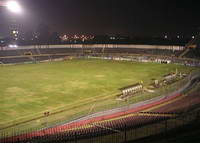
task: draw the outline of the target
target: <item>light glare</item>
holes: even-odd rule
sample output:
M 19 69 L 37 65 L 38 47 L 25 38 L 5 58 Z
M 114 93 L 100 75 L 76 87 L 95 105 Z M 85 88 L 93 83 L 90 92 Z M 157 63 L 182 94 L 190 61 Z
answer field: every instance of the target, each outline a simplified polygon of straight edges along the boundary
M 17 48 L 19 46 L 17 45 L 13 44 L 15 45 L 11 44 L 10 43 L 9 48 Z
M 10 11 L 14 13 L 21 13 L 22 11 L 21 6 L 19 5 L 20 4 L 15 1 L 8 1 L 6 5 L 6 6 L 8 9 Z

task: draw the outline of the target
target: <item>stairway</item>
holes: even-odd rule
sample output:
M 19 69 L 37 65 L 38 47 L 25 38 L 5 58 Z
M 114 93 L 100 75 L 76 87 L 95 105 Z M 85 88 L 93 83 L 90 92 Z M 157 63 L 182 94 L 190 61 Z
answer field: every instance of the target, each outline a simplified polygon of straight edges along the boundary
M 191 49 L 187 48 L 183 51 L 184 52 L 180 54 L 179 57 L 180 58 L 181 58 L 189 52 L 190 50 Z
M 40 51 L 38 47 L 36 47 L 36 52 L 37 50 L 38 55 L 41 55 Z

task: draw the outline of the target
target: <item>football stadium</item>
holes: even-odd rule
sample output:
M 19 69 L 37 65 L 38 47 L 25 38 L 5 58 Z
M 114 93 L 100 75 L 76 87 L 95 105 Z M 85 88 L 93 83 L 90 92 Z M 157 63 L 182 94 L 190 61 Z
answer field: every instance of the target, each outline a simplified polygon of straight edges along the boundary
M 191 58 L 190 56 L 194 57 L 194 49 L 183 46 L 135 45 L 94 44 L 92 45 L 54 45 L 32 46 L 22 46 L 12 49 L 5 49 L 0 51 L 0 98 L 0 120 L 1 142 L 78 142 L 102 142 L 106 141 L 117 142 L 123 142 L 135 140 L 154 135 L 171 132 L 176 132 L 176 129 L 193 122 L 199 117 L 199 105 L 200 101 L 199 90 L 199 69 L 200 63 L 198 58 Z
M 129 1 L 115 0 L 24 0 L 0 0 L 0 143 L 200 143 L 200 32 L 199 5 L 198 1 L 174 0 L 133 0 Z

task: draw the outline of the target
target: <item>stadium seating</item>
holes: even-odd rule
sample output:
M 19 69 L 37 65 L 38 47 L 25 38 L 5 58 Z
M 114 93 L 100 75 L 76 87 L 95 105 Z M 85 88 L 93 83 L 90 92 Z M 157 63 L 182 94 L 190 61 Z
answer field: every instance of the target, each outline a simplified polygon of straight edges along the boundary
M 104 49 L 96 47 L 98 48 L 41 48 L 27 49 L 5 50 L 0 50 L 0 63 L 7 64 L 18 63 L 35 62 L 55 59 L 64 58 L 67 56 L 76 55 L 84 55 L 82 54 L 91 55 L 98 55 L 105 54 L 109 55 L 116 54 L 131 54 L 144 55 L 167 56 L 172 57 L 172 56 L 177 57 L 172 60 L 180 63 L 184 63 L 186 61 L 176 58 L 182 53 L 179 51 L 175 51 L 163 49 L 151 49 L 125 48 L 106 48 Z M 132 130 L 143 127 L 143 126 L 151 124 L 159 123 L 166 120 L 171 117 L 157 116 L 148 116 L 142 115 L 144 116 L 132 116 L 116 120 L 108 121 L 100 123 L 94 124 L 91 128 L 86 127 L 82 127 L 75 130 L 65 131 L 60 132 L 60 129 L 50 129 L 51 134 L 46 134 L 39 136 L 32 136 L 28 133 L 24 136 L 31 136 L 19 141 L 20 142 L 29 142 L 46 143 L 46 142 L 50 143 L 61 142 L 65 143 L 69 141 L 73 142 L 82 139 L 107 135 L 117 132 L 122 132 L 125 130 Z M 194 58 L 195 50 L 194 52 L 192 48 L 191 51 L 187 53 L 186 57 Z M 27 55 L 24 53 L 32 53 L 31 55 Z M 176 112 L 180 112 L 180 110 L 176 110 Z M 19 142 L 15 140 L 14 142 Z M 11 140 L 10 143 L 13 143 Z
M 60 131 L 59 129 L 55 129 L 53 128 L 49 129 L 51 134 L 42 135 L 33 137 L 30 137 L 35 133 L 29 134 L 30 133 L 24 134 L 25 139 L 20 139 L 19 137 L 19 142 L 22 143 L 32 142 L 43 143 L 53 143 L 57 142 L 61 143 L 68 142 L 73 142 L 79 140 L 95 138 L 95 137 L 108 135 L 110 134 L 123 132 L 126 130 L 131 130 L 135 129 L 140 128 L 147 125 L 161 122 L 169 118 L 157 116 L 151 116 L 153 117 L 147 116 L 132 116 L 128 117 L 116 120 L 103 122 L 102 123 L 90 124 L 94 126 L 89 128 L 87 127 L 80 127 L 76 129 L 62 132 L 58 133 Z M 10 142 L 6 141 L 6 143 L 18 143 L 18 141 L 15 141 L 11 140 Z

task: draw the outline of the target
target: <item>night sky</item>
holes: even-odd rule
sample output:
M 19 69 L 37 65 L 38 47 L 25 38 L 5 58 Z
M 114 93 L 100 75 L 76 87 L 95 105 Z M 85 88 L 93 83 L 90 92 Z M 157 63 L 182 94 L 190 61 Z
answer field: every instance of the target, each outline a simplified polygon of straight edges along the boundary
M 49 25 L 52 32 L 55 31 L 59 32 L 60 34 L 64 33 L 73 34 L 94 34 L 92 35 L 109 34 L 136 35 L 153 36 L 164 34 L 191 34 L 197 31 L 198 27 L 200 27 L 200 6 L 197 0 L 18 0 L 21 4 L 23 8 L 24 12 L 22 15 L 14 15 L 10 13 L 4 8 L 0 8 L 0 36 L 8 32 L 8 24 L 13 18 L 17 20 L 22 27 L 23 31 L 35 30 L 39 23 L 44 23 Z

